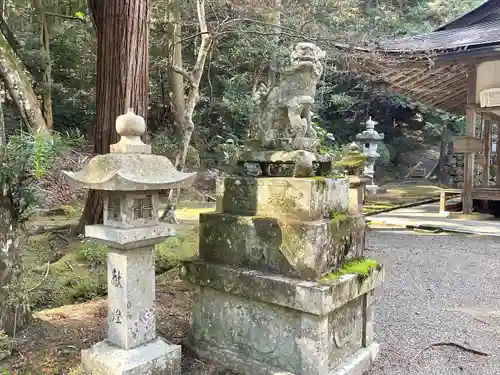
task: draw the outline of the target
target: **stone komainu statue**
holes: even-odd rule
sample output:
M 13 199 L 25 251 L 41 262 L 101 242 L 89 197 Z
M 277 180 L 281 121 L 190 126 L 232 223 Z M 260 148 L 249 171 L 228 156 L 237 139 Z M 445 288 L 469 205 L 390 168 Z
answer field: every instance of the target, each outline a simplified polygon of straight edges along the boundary
M 255 139 L 261 148 L 271 148 L 276 141 L 288 141 L 299 138 L 317 138 L 311 122 L 311 107 L 314 102 L 317 84 L 323 71 L 322 60 L 325 56 L 325 52 L 312 43 L 297 43 L 291 54 L 291 66 L 282 76 L 281 82 L 276 86 L 268 88 L 262 83 L 254 93 L 252 100 L 253 105 L 249 133 L 250 139 Z

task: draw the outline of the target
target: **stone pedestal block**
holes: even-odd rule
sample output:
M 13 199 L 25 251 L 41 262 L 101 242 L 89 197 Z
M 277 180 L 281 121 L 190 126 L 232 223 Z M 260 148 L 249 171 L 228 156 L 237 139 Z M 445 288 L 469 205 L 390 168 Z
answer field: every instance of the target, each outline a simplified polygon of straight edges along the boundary
M 370 366 L 378 351 L 378 345 L 373 342 L 373 297 L 373 290 L 383 281 L 384 273 L 382 268 L 374 269 L 368 277 L 362 280 L 356 275 L 348 275 L 336 280 L 325 283 L 306 281 L 234 267 L 199 261 L 186 264 L 182 275 L 199 288 L 193 308 L 192 327 L 187 344 L 200 356 L 230 367 L 246 375 L 273 375 L 284 373 L 291 375 L 307 375 L 360 374 Z
M 131 349 L 155 339 L 155 279 L 154 248 L 150 246 L 129 251 L 110 248 L 108 254 L 108 340 L 116 345 L 125 349 Z
M 82 363 L 85 374 L 98 375 L 181 375 L 181 346 L 177 345 L 172 345 L 159 338 L 147 344 L 130 350 L 122 349 L 107 341 L 103 341 L 96 344 L 91 348 L 82 351 Z
M 201 258 L 208 261 L 242 266 L 264 271 L 306 279 L 315 278 L 339 266 L 346 260 L 362 256 L 365 227 L 365 221 L 363 216 L 356 217 L 335 213 L 331 219 L 325 219 L 314 221 L 302 221 L 269 217 L 243 216 L 220 213 L 200 214 L 200 240 L 199 253 Z
M 347 213 L 348 193 L 348 182 L 344 179 L 333 179 L 322 177 L 300 178 L 275 177 L 269 178 L 226 177 L 217 181 L 217 212 L 234 214 L 246 216 L 262 216 L 294 218 L 307 221 L 318 220 L 329 218 L 332 212 Z

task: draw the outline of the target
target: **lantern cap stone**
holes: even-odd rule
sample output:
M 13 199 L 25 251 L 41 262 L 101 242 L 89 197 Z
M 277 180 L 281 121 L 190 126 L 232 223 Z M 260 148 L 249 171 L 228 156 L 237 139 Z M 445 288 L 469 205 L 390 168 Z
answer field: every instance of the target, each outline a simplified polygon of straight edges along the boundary
M 143 143 L 140 137 L 145 131 L 146 127 L 144 119 L 134 113 L 130 108 L 127 113 L 118 117 L 116 121 L 116 129 L 121 138 L 118 143 L 110 146 L 111 152 L 107 154 L 95 156 L 82 170 L 76 172 L 62 171 L 70 182 L 79 187 L 87 189 L 114 191 L 161 190 L 187 187 L 193 184 L 197 173 L 185 173 L 178 171 L 167 157 L 159 155 L 151 154 L 151 146 Z
M 96 156 L 81 170 L 77 172 L 62 171 L 73 182 L 82 188 L 89 189 L 115 191 L 159 190 L 188 187 L 193 184 L 197 174 L 179 172 L 170 161 L 169 159 L 163 156 L 151 154 L 122 154 L 112 153 Z
M 379 122 L 374 121 L 371 116 L 368 119 L 365 124 L 366 128 L 363 132 L 357 134 L 356 136 L 356 140 L 359 141 L 380 141 L 384 139 L 384 134 L 382 133 L 379 134 L 375 129 L 375 125 L 379 124 L 377 123 Z

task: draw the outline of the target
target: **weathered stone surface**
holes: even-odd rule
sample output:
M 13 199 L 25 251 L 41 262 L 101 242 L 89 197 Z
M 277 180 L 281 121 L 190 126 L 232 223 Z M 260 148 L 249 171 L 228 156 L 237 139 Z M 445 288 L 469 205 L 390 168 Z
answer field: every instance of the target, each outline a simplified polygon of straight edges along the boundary
M 360 349 L 352 356 L 340 364 L 327 375 L 365 375 L 366 371 L 370 369 L 372 365 L 379 353 L 380 349 L 380 344 L 374 343 L 366 347 Z
M 137 227 L 154 226 L 158 225 L 159 219 L 158 211 L 159 211 L 159 191 L 146 191 L 118 192 L 104 191 L 103 225 L 107 226 L 116 227 L 125 229 Z
M 234 265 L 238 265 L 285 275 L 303 278 L 315 278 L 341 265 L 342 261 L 362 256 L 363 242 L 365 226 L 364 217 L 354 218 L 344 214 L 337 214 L 331 219 L 308 222 L 293 220 L 282 220 L 270 217 L 241 216 L 217 213 L 200 214 L 200 233 L 199 254 L 202 259 L 209 261 Z
M 244 152 L 240 154 L 238 163 L 240 167 L 240 175 L 254 175 L 246 170 L 245 165 L 251 164 L 260 166 L 262 177 L 268 177 L 273 175 L 271 166 L 275 167 L 279 166 L 288 165 L 294 166 L 292 177 L 301 177 L 324 176 L 328 175 L 332 168 L 332 156 L 319 154 L 315 152 L 312 152 L 301 150 L 281 151 L 283 150 L 261 150 Z
M 327 375 L 349 358 L 356 355 L 373 334 L 365 323 L 365 312 L 369 306 L 364 295 L 372 290 L 381 280 L 384 272 L 376 271 L 362 284 L 355 275 L 323 285 L 245 270 L 214 265 L 203 266 L 194 263 L 194 267 L 185 269 L 185 276 L 200 285 L 193 308 L 192 327 L 189 337 L 189 346 L 203 357 L 219 362 L 248 375 L 262 374 L 268 375 L 286 372 L 295 375 Z M 316 314 L 312 313 L 307 301 L 316 305 Z
M 70 182 L 82 188 L 101 190 L 114 190 L 125 191 L 180 188 L 191 186 L 196 177 L 196 173 L 185 173 L 177 171 L 168 158 L 159 155 L 145 154 L 128 154 L 116 153 L 110 154 L 99 155 L 93 158 L 81 171 L 75 172 L 62 171 L 69 178 Z M 162 174 L 157 172 L 162 170 Z
M 181 346 L 170 344 L 158 337 L 157 339 L 142 346 L 129 350 L 122 349 L 106 341 L 99 342 L 91 348 L 82 351 L 82 361 L 84 372 L 90 375 L 181 375 Z
M 348 202 L 348 182 L 343 179 L 333 179 L 321 177 L 314 178 L 299 178 L 277 177 L 270 178 L 229 177 L 217 180 L 217 212 L 236 214 L 246 216 L 264 216 L 293 218 L 303 220 L 318 220 L 331 217 L 331 212 L 346 213 Z
M 151 154 L 151 147 L 143 143 L 140 138 L 146 129 L 145 120 L 130 110 L 116 119 L 116 129 L 121 138 L 117 144 L 111 145 L 111 153 L 95 156 L 81 172 L 64 172 L 72 182 L 80 187 L 105 191 L 103 225 L 85 226 L 85 235 L 109 246 L 108 259 L 108 338 L 89 349 L 81 351 L 85 375 L 180 375 L 181 347 L 170 345 L 155 336 L 155 256 L 153 246 L 175 233 L 168 224 L 160 223 L 158 215 L 159 191 L 164 189 L 186 187 L 194 181 L 197 173 L 183 173 L 176 170 L 168 158 Z
M 146 247 L 129 251 L 125 251 L 111 248 L 108 253 L 108 340 L 120 347 L 126 349 L 131 349 L 151 341 L 155 339 L 155 282 L 154 247 Z
M 321 61 L 325 56 L 325 52 L 320 50 L 317 46 L 311 43 L 297 43 L 294 48 L 291 55 L 291 68 L 283 74 L 281 82 L 276 86 L 269 88 L 262 84 L 254 93 L 250 127 L 250 138 L 258 139 L 258 148 L 279 149 L 315 149 L 318 142 L 316 133 L 312 126 L 311 116 L 312 118 L 311 108 L 314 103 L 316 87 L 323 70 Z
M 159 225 L 127 229 L 123 228 L 116 228 L 99 224 L 87 226 L 85 228 L 85 237 L 92 238 L 103 244 L 124 250 L 140 248 L 163 242 L 167 237 L 175 235 L 175 231 L 169 224 L 163 223 L 157 224 Z
M 365 295 L 380 285 L 384 279 L 385 273 L 383 268 L 374 269 L 369 276 L 361 282 L 356 275 L 347 275 L 339 279 L 326 282 L 308 281 L 236 267 L 200 261 L 193 261 L 185 264 L 181 274 L 183 278 L 196 285 L 210 288 L 275 305 L 302 311 L 314 315 L 326 315 L 346 304 L 350 301 Z M 365 306 L 371 306 L 373 302 L 373 296 L 370 294 Z M 370 309 L 369 314 L 369 321 L 373 321 L 373 314 Z

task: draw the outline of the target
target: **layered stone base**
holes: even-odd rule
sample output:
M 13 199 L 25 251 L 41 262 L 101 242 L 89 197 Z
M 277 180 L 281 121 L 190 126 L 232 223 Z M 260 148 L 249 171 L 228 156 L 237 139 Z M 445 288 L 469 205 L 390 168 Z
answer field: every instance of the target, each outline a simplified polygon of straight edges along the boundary
M 373 343 L 373 289 L 383 281 L 384 269 L 373 270 L 370 276 L 362 281 L 355 275 L 349 275 L 337 280 L 324 283 L 305 281 L 246 269 L 203 262 L 193 262 L 187 264 L 183 271 L 184 278 L 199 286 L 196 300 L 193 307 L 192 325 L 187 344 L 202 357 L 248 375 L 276 374 L 301 375 L 321 375 L 360 374 L 367 369 L 378 352 L 377 345 Z
M 205 358 L 227 366 L 243 374 L 250 375 L 298 375 L 266 364 L 249 358 L 244 358 L 240 353 L 236 353 L 228 349 L 203 348 L 191 346 L 188 341 L 186 345 L 201 358 Z M 378 356 L 381 346 L 377 343 L 373 343 L 366 348 L 361 348 L 347 360 L 341 363 L 335 368 L 327 373 L 327 375 L 363 375 L 366 371 L 370 369 L 373 363 Z
M 262 271 L 307 279 L 314 279 L 334 268 L 351 259 L 361 257 L 363 252 L 365 228 L 365 220 L 363 216 L 355 217 L 344 214 L 337 214 L 332 219 L 311 221 L 285 220 L 268 217 L 243 216 L 221 213 L 200 214 L 200 233 L 199 254 L 201 258 L 206 261 L 246 267 Z
M 181 375 L 181 346 L 169 344 L 159 337 L 157 339 L 147 344 L 128 350 L 120 348 L 107 341 L 102 341 L 96 344 L 91 348 L 82 351 L 82 362 L 85 375 Z

